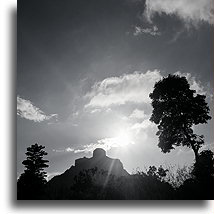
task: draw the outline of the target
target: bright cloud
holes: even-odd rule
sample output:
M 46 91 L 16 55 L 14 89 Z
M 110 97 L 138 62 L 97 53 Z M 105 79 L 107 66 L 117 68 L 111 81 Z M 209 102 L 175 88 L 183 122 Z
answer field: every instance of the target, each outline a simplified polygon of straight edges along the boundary
M 75 150 L 74 149 L 69 147 L 67 148 L 66 149 L 67 152 L 71 152 Z
M 133 142 L 128 136 L 124 135 L 122 136 L 115 137 L 109 138 L 104 138 L 99 140 L 95 143 L 88 144 L 83 146 L 83 148 L 81 149 L 74 150 L 74 153 L 78 153 L 82 152 L 87 153 L 91 153 L 97 148 L 101 148 L 107 151 L 113 148 L 123 147 L 128 145 L 130 144 L 134 144 L 134 140 Z
M 132 144 L 135 144 L 133 135 L 132 131 L 129 126 L 128 128 L 124 129 L 122 128 L 118 129 L 118 130 L 117 134 L 113 137 L 107 137 L 100 139 L 96 140 L 95 142 L 80 146 L 76 148 L 72 148 L 70 147 L 62 149 L 53 149 L 52 151 L 57 153 L 61 152 L 66 153 L 64 152 L 83 153 L 91 153 L 97 148 L 101 148 L 107 151 L 113 148 L 120 148 L 125 147 Z
M 212 96 L 210 92 L 209 93 L 209 89 L 205 88 L 199 80 L 195 80 L 197 79 L 189 73 L 182 73 L 179 71 L 174 74 L 176 74 L 180 76 L 182 76 L 186 77 L 186 78 L 188 81 L 190 85 L 190 87 L 191 89 L 196 91 L 199 94 L 208 96 Z
M 135 109 L 131 114 L 129 117 L 131 118 L 138 119 L 144 119 L 149 117 L 149 115 L 145 114 L 145 112 L 143 110 Z
M 135 26 L 135 30 L 133 34 L 135 36 L 141 35 L 144 34 L 148 34 L 154 36 L 159 36 L 162 34 L 158 31 L 158 27 L 156 26 L 151 27 L 153 28 L 144 28 L 137 26 Z
M 58 115 L 56 114 L 47 115 L 41 110 L 37 107 L 33 105 L 33 104 L 30 100 L 26 100 L 18 96 L 17 99 L 17 115 L 18 115 L 23 118 L 34 121 L 35 122 L 40 122 L 54 118 L 57 120 Z
M 76 150 L 70 147 L 63 149 L 54 149 L 51 151 L 59 153 L 64 152 L 73 152 Z
M 147 119 L 145 120 L 144 120 L 140 123 L 136 123 L 131 126 L 132 131 L 133 130 L 136 130 L 138 132 L 143 129 L 145 130 L 146 129 L 155 127 L 157 126 L 148 119 Z
M 101 148 L 105 150 L 106 151 L 107 151 L 114 147 L 119 147 L 119 145 L 117 143 L 115 138 L 104 138 L 99 140 L 95 143 L 91 143 L 91 144 L 84 145 L 82 149 L 78 149 L 73 152 L 76 153 L 80 153 L 82 152 L 87 153 L 91 153 L 97 148 Z
M 187 24 L 192 24 L 196 25 L 201 22 L 206 22 L 212 25 L 214 24 L 214 5 L 212 0 L 146 0 L 145 4 L 146 4 L 145 14 L 150 22 L 155 13 L 161 14 L 164 13 L 168 15 L 175 15 L 177 16 Z
M 113 148 L 126 148 L 129 146 L 141 142 L 139 143 L 145 142 L 145 141 L 153 130 L 153 128 L 157 126 L 149 120 L 149 118 L 146 119 L 138 123 L 129 121 L 130 122 L 128 126 L 124 129 L 118 129 L 118 133 L 113 137 L 107 137 L 97 140 L 96 142 L 85 145 L 77 149 L 71 150 L 75 153 L 89 153 L 93 152 L 96 148 L 101 148 L 107 151 Z M 68 152 L 66 148 L 63 152 Z
M 150 103 L 149 93 L 152 92 L 155 82 L 161 79 L 161 73 L 157 70 L 153 71 L 148 71 L 145 73 L 135 72 L 132 74 L 126 74 L 119 77 L 113 77 L 107 78 L 100 82 L 95 83 L 92 88 L 91 92 L 87 93 L 85 97 L 89 99 L 89 103 L 85 106 L 86 108 L 91 107 L 108 107 L 112 105 L 122 105 L 128 102 L 137 103 Z
M 99 109 L 93 109 L 93 111 L 92 109 L 90 113 L 92 114 L 97 113 L 98 113 L 102 110 Z

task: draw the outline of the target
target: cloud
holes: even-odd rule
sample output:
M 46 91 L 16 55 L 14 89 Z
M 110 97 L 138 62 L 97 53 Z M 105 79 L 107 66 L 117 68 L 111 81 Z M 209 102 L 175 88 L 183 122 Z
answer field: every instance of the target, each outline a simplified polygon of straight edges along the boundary
M 203 95 L 205 95 L 209 97 L 212 97 L 213 95 L 211 91 L 210 93 L 210 89 L 208 87 L 204 87 L 200 81 L 196 79 L 197 78 L 193 76 L 189 73 L 181 73 L 180 71 L 176 71 L 178 72 L 173 73 L 177 75 L 186 77 L 187 81 L 189 82 L 190 86 L 191 89 L 196 91 L 196 93 Z
M 133 34 L 134 36 L 138 36 L 144 34 L 148 34 L 152 36 L 159 36 L 162 34 L 158 31 L 158 27 L 156 26 L 151 27 L 153 28 L 144 28 L 137 26 L 135 26 L 135 30 Z
M 101 148 L 107 151 L 108 151 L 114 148 L 129 148 L 126 146 L 130 146 L 140 142 L 140 143 L 145 142 L 151 134 L 152 132 L 152 137 L 156 131 L 156 130 L 153 129 L 156 128 L 156 125 L 150 121 L 149 122 L 149 118 L 148 118 L 138 123 L 129 121 L 128 122 L 129 124 L 124 128 L 119 129 L 114 137 L 105 137 L 101 139 L 96 140 L 94 143 L 87 144 L 80 147 L 71 151 L 75 152 L 73 153 L 91 153 L 97 148 Z M 66 148 L 63 152 L 67 152 Z
M 92 114 L 97 113 L 98 113 L 102 110 L 100 109 L 93 109 L 93 111 L 92 109 L 90 113 Z
M 53 117 L 56 121 L 58 116 L 59 115 L 55 114 L 47 115 L 41 110 L 37 107 L 33 105 L 33 104 L 30 100 L 26 100 L 18 96 L 17 99 L 17 115 L 18 115 L 23 118 L 34 121 L 35 122 L 41 122 L 47 120 L 53 119 Z
M 143 129 L 144 130 L 150 128 L 156 127 L 157 126 L 148 119 L 147 119 L 145 120 L 144 120 L 140 123 L 136 123 L 132 125 L 130 129 L 132 130 L 136 130 L 137 132 L 137 133 Z
M 130 115 L 129 117 L 135 119 L 144 119 L 149 117 L 149 115 L 145 114 L 145 112 L 143 110 L 135 109 Z
M 69 147 L 67 148 L 66 149 L 67 152 L 71 152 L 75 150 L 74 149 Z
M 83 153 L 81 152 L 87 153 L 91 153 L 97 148 L 101 148 L 107 151 L 113 148 L 123 147 L 128 145 L 131 144 L 135 144 L 133 140 L 132 142 L 131 138 L 129 142 L 124 136 L 124 138 L 118 137 L 113 137 L 111 138 L 104 138 L 99 140 L 95 143 L 88 144 L 83 146 L 83 148 L 81 149 L 74 150 L 74 153 Z
M 51 151 L 59 153 L 64 152 L 73 152 L 76 150 L 70 147 L 68 147 L 64 149 L 54 149 Z
M 150 22 L 155 14 L 158 13 L 160 16 L 163 12 L 164 13 L 168 15 L 175 15 L 178 17 L 188 25 L 191 24 L 196 25 L 202 22 L 204 22 L 208 23 L 212 25 L 214 24 L 214 5 L 212 0 L 146 0 L 145 4 L 146 6 L 144 13 L 147 18 Z
M 119 77 L 111 77 L 107 78 L 100 82 L 95 83 L 90 92 L 86 94 L 85 98 L 89 99 L 89 102 L 85 106 L 85 108 L 104 107 L 108 107 L 112 105 L 122 105 L 128 102 L 135 103 L 150 103 L 149 93 L 152 92 L 155 82 L 161 79 L 161 73 L 157 70 L 152 71 L 148 71 L 145 73 L 135 72 L 131 74 L 125 74 Z
M 64 149 L 54 149 L 51 151 L 58 153 L 72 152 L 75 153 L 91 153 L 97 148 L 101 148 L 107 151 L 111 149 L 113 147 L 119 147 L 119 145 L 117 143 L 115 138 L 104 138 L 99 140 L 95 143 L 92 143 L 84 145 L 81 147 L 74 149 L 69 147 Z
M 114 142 L 114 138 L 106 138 L 99 140 L 95 143 L 91 143 L 91 144 L 84 145 L 82 149 L 78 149 L 73 152 L 75 153 L 91 153 L 97 148 L 101 148 L 105 150 L 106 151 L 110 150 L 113 147 L 118 147 Z
M 133 131 L 130 127 L 126 127 L 120 128 L 122 127 L 118 128 L 116 133 L 110 133 L 114 135 L 110 137 L 104 137 L 104 136 L 99 139 L 94 139 L 93 142 L 85 144 L 80 145 L 76 147 L 70 147 L 64 148 L 54 149 L 51 151 L 58 153 L 66 153 L 70 152 L 77 153 L 91 153 L 97 148 L 101 148 L 107 151 L 113 148 L 123 148 L 123 147 L 135 144 L 135 140 L 133 135 L 134 134 L 132 133 L 137 131 L 133 129 Z M 145 129 L 146 131 L 146 126 Z

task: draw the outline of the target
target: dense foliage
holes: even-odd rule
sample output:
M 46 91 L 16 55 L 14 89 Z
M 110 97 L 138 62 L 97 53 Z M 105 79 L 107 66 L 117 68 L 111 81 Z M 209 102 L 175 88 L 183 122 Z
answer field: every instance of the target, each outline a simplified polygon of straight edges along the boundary
M 182 77 L 175 75 L 170 75 L 155 83 L 154 89 L 150 96 L 152 100 L 152 104 L 153 110 L 150 120 L 158 125 L 158 130 L 157 134 L 159 138 L 159 143 L 158 145 L 164 153 L 169 152 L 176 146 L 181 146 L 179 145 L 187 146 L 192 148 L 194 152 L 196 160 L 197 161 L 198 156 L 198 152 L 204 142 L 204 138 L 203 135 L 198 135 L 193 132 L 193 125 L 208 123 L 206 122 L 212 118 L 209 115 L 209 108 L 205 100 L 206 96 L 204 95 L 196 94 L 196 91 L 191 89 L 186 77 Z
M 27 157 L 27 159 L 22 162 L 26 169 L 24 171 L 18 180 L 17 187 L 18 199 L 40 199 L 45 196 L 44 195 L 44 188 L 47 181 L 46 182 L 45 176 L 46 178 L 46 173 L 43 169 L 48 167 L 47 163 L 50 161 L 42 159 L 44 158 L 42 157 L 48 154 L 43 150 L 45 147 L 36 143 L 30 147 L 27 148 L 27 152 L 25 153 Z

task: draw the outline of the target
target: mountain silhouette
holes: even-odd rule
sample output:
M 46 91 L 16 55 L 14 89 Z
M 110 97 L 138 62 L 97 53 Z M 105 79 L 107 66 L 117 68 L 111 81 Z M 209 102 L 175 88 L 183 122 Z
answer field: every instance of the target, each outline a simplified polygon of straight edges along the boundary
M 72 186 L 75 182 L 75 177 L 79 175 L 80 173 L 91 169 L 95 169 L 105 175 L 110 176 L 120 177 L 123 176 L 129 176 L 129 174 L 123 167 L 123 165 L 119 159 L 115 159 L 107 157 L 106 155 L 106 151 L 100 148 L 96 148 L 93 152 L 93 156 L 90 158 L 83 157 L 75 160 L 75 164 L 76 165 L 72 166 L 63 173 L 59 175 L 53 177 L 47 184 L 47 189 L 48 195 L 52 195 L 50 196 L 56 199 L 59 197 L 61 198 L 62 195 L 66 196 L 66 193 L 69 192 Z M 105 177 L 102 177 L 96 180 L 98 181 L 96 182 L 103 183 L 104 186 L 105 181 L 102 179 Z

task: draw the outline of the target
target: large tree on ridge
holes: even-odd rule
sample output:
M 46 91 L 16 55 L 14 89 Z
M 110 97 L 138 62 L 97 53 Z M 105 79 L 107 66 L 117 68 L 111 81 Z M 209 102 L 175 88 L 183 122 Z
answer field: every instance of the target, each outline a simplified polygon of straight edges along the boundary
M 212 118 L 209 115 L 209 108 L 205 100 L 206 96 L 200 94 L 196 94 L 196 91 L 191 89 L 186 77 L 181 77 L 177 75 L 168 75 L 168 77 L 164 78 L 159 81 L 155 83 L 153 92 L 149 95 L 152 100 L 152 104 L 153 110 L 150 120 L 158 125 L 158 130 L 157 134 L 159 138 L 159 143 L 158 145 L 164 153 L 169 152 L 177 146 L 181 146 L 179 145 L 190 147 L 194 151 L 195 157 L 196 162 L 197 160 L 200 147 L 204 144 L 204 136 L 195 134 L 193 130 L 193 125 L 208 123 L 206 122 Z

